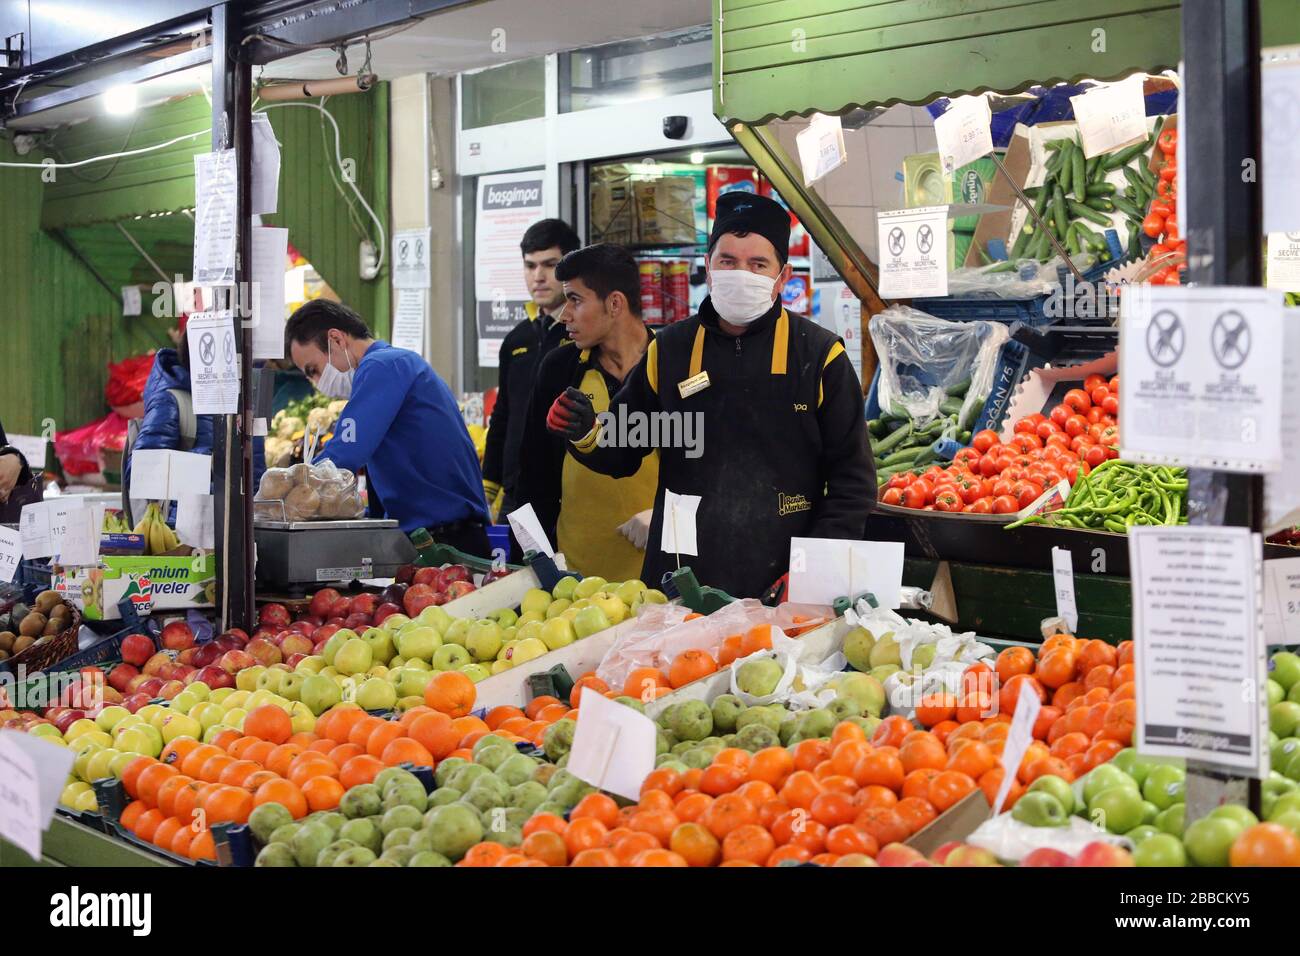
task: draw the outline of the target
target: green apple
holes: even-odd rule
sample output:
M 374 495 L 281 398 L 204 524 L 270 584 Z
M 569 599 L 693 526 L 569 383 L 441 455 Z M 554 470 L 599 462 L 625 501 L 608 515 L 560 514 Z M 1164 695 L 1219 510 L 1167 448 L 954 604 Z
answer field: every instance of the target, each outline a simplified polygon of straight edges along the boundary
M 480 663 L 474 662 L 464 664 L 457 668 L 461 673 L 463 673 L 476 683 L 481 681 L 492 675 L 489 669 Z
M 1012 810 L 1013 819 L 1031 826 L 1042 827 L 1058 827 L 1066 825 L 1069 819 L 1069 815 L 1060 801 L 1046 790 L 1025 792 L 1016 802 Z
M 131 727 L 117 737 L 116 746 L 120 751 L 141 754 L 157 758 L 161 752 L 162 742 L 160 738 L 156 739 L 144 726 Z
M 35 724 L 28 732 L 30 736 L 48 739 L 58 744 L 65 744 L 63 737 L 57 728 L 51 724 Z M 112 736 L 117 736 L 121 731 L 116 731 Z
M 295 667 L 295 671 L 304 675 L 317 674 L 327 665 L 322 655 L 309 655 L 299 662 Z
M 611 594 L 602 591 L 592 596 L 591 601 L 604 612 L 611 626 L 620 623 L 628 618 L 628 607 L 623 601 Z
M 224 726 L 238 730 L 242 730 L 242 724 L 248 712 L 245 708 L 233 708 L 225 712 L 222 723 L 215 726 Z
M 458 618 L 451 621 L 443 633 L 443 643 L 450 643 L 465 647 L 467 643 L 469 632 L 475 621 L 469 618 Z
M 234 688 L 224 687 L 212 691 L 209 697 L 209 702 L 217 704 L 222 704 L 229 697 L 238 691 Z
M 373 663 L 386 664 L 395 653 L 394 644 L 391 632 L 380 628 L 371 627 L 367 629 L 362 633 L 361 637 L 371 648 Z
M 517 642 L 513 648 L 510 660 L 512 666 L 517 666 L 522 663 L 538 658 L 548 653 L 550 649 L 543 641 L 537 638 L 529 638 Z
M 1286 701 L 1296 703 L 1300 703 L 1300 682 L 1292 685 L 1286 696 Z
M 1300 682 L 1300 655 L 1287 651 L 1280 651 L 1271 656 L 1269 665 L 1270 669 L 1270 679 L 1275 681 L 1286 691 L 1290 691 L 1293 686 Z
M 1183 838 L 1183 842 L 1189 857 L 1199 866 L 1209 866 L 1224 867 L 1229 864 L 1229 853 L 1232 845 L 1244 829 L 1239 821 L 1227 817 L 1211 815 L 1194 822 L 1187 826 Z
M 272 667 L 264 670 L 259 676 L 257 682 L 257 689 L 254 694 L 261 693 L 279 695 L 283 680 L 287 676 L 285 671 Z M 254 697 L 250 697 L 250 709 L 263 705 L 261 700 L 254 701 Z
M 514 636 L 515 640 L 522 640 L 530 638 L 541 638 L 545 622 L 544 620 L 523 622 L 515 629 Z
M 290 701 L 300 700 L 301 689 L 307 675 L 296 672 L 292 672 L 284 675 L 280 683 L 278 693 Z
M 1297 729 L 1300 725 L 1300 703 L 1289 700 L 1273 704 L 1269 709 L 1269 728 L 1281 738 L 1295 736 Z
M 430 605 L 421 611 L 415 620 L 421 626 L 432 626 L 438 631 L 439 635 L 444 635 L 452 622 L 453 618 L 442 606 Z
M 1274 804 L 1272 814 L 1268 817 L 1271 821 L 1286 813 L 1291 812 L 1300 813 L 1300 788 L 1278 796 Z
M 511 661 L 503 659 L 494 661 L 490 665 L 489 670 L 490 676 L 494 676 L 498 674 L 503 673 L 508 670 L 513 666 Z
M 518 615 L 513 609 L 507 608 L 502 608 L 490 612 L 485 616 L 489 619 L 496 621 L 503 629 L 514 626 L 518 620 Z
M 433 672 L 421 670 L 407 666 L 399 670 L 395 690 L 400 697 L 417 696 L 422 698 L 426 687 L 432 681 L 434 676 Z
M 1300 837 L 1300 811 L 1295 810 L 1291 810 L 1279 815 L 1275 813 L 1269 820 L 1269 822 L 1275 823 L 1288 829 L 1293 833 Z
M 245 668 L 236 673 L 235 680 L 238 690 L 244 692 L 251 692 L 258 689 L 260 677 L 267 672 L 266 666 L 258 664 Z M 223 701 L 229 699 L 228 695 Z
M 410 622 L 411 618 L 402 613 L 398 612 L 386 617 L 380 626 L 391 633 L 395 633 L 403 626 Z
M 1155 825 L 1145 823 L 1136 827 L 1124 835 L 1133 842 L 1135 846 L 1139 845 L 1146 840 L 1155 835 L 1161 832 Z
M 523 614 L 536 613 L 544 616 L 552 600 L 552 595 L 544 589 L 534 588 L 526 592 L 520 603 L 520 609 Z
M 573 629 L 575 636 L 579 639 L 583 639 L 601 631 L 611 626 L 611 622 L 605 610 L 599 606 L 591 605 L 578 611 L 573 618 Z
M 1157 817 L 1161 810 L 1153 802 L 1143 799 L 1143 824 L 1154 824 Z
M 475 660 L 482 661 L 490 661 L 495 659 L 504 642 L 503 638 L 502 629 L 498 622 L 489 618 L 477 620 L 470 628 L 466 641 L 466 647 Z
M 113 776 L 120 780 L 125 772 L 126 766 L 140 755 L 133 753 L 120 752 L 111 760 L 109 769 Z
M 328 666 L 335 666 L 335 659 L 338 652 L 348 641 L 358 637 L 355 631 L 349 628 L 341 628 L 330 637 L 322 650 L 322 654 Z
M 554 650 L 567 646 L 577 640 L 573 625 L 570 621 L 557 617 L 549 620 L 540 626 L 540 638 L 549 649 Z
M 629 607 L 644 594 L 647 589 L 645 584 L 639 580 L 633 579 L 622 583 L 612 591 L 613 595 Z
M 85 764 L 85 779 L 92 782 L 96 780 L 113 777 L 111 768 L 113 761 L 123 754 L 119 751 L 110 747 L 106 747 L 95 752 Z
M 547 620 L 557 618 L 571 606 L 572 601 L 568 599 L 557 599 L 552 602 L 544 615 Z
M 1090 804 L 1094 796 L 1107 789 L 1120 786 L 1125 786 L 1137 793 L 1138 789 L 1132 778 L 1118 768 L 1111 764 L 1103 764 L 1090 771 L 1084 778 L 1083 799 L 1086 804 Z
M 443 644 L 434 652 L 432 666 L 438 670 L 459 670 L 463 665 L 473 662 L 470 651 L 459 644 Z
M 1270 747 L 1270 764 L 1274 770 L 1281 771 L 1296 752 L 1300 750 L 1300 738 L 1292 736 L 1281 738 Z
M 356 692 L 356 703 L 364 709 L 369 710 L 390 710 L 396 703 L 398 694 L 396 689 L 384 679 L 377 677 L 371 677 L 364 681 Z
M 332 665 L 341 673 L 349 676 L 362 673 L 369 669 L 373 662 L 373 657 L 370 645 L 359 637 L 352 637 L 337 651 Z
M 413 657 L 403 661 L 400 667 L 428 672 L 432 671 L 433 667 L 429 660 L 417 657 Z M 395 669 L 400 665 L 390 665 L 390 668 Z
M 1221 817 L 1235 821 L 1240 824 L 1243 830 L 1259 823 L 1259 819 L 1247 808 L 1238 804 L 1224 804 L 1214 808 L 1207 816 L 1212 817 Z
M 1183 802 L 1185 791 L 1185 771 L 1181 768 L 1167 764 L 1156 764 L 1148 773 L 1142 788 L 1143 796 L 1162 810 L 1168 809 L 1172 804 Z
M 63 734 L 64 738 L 70 742 L 85 734 L 100 731 L 100 729 L 94 720 L 87 718 L 80 718 L 72 723 Z M 164 708 L 158 708 L 162 713 L 164 720 L 171 712 Z
M 188 713 L 201 702 L 197 694 L 191 693 L 189 689 L 186 689 L 177 694 L 169 703 L 170 708 L 184 713 Z
M 1269 707 L 1286 699 L 1287 695 L 1287 691 L 1276 681 L 1270 678 L 1266 682 L 1266 700 Z
M 164 723 L 162 729 L 163 741 L 165 745 L 180 737 L 189 737 L 200 740 L 204 730 L 202 723 L 198 720 L 185 714 L 178 714 L 171 715 Z
M 516 624 L 521 630 L 527 623 L 543 623 L 546 619 L 545 612 L 525 612 L 520 614 Z
M 572 575 L 567 575 L 559 579 L 551 593 L 552 599 L 560 599 L 571 600 L 579 579 Z
M 305 678 L 300 691 L 300 699 L 315 715 L 319 715 L 342 701 L 341 689 L 331 678 L 318 674 L 313 674 Z
M 1103 827 L 1111 833 L 1122 834 L 1142 824 L 1145 812 L 1143 798 L 1135 786 L 1131 784 L 1110 787 L 1094 794 L 1088 802 L 1088 818 L 1095 824 Z
M 640 600 L 644 603 L 655 604 L 668 604 L 668 597 L 660 590 L 651 588 L 647 588 L 640 596 Z
M 605 589 L 608 583 L 606 579 L 598 576 L 592 576 L 584 578 L 574 586 L 572 596 L 575 599 L 589 598 L 596 593 Z
M 1116 754 L 1110 762 L 1131 777 L 1141 789 L 1150 770 L 1154 764 L 1140 757 L 1133 747 L 1123 749 Z
M 1134 854 L 1134 863 L 1140 867 L 1184 867 L 1187 863 L 1187 854 L 1181 841 L 1175 836 L 1165 833 L 1155 833 L 1137 844 Z
M 1026 792 L 1047 792 L 1057 799 L 1067 815 L 1074 813 L 1075 805 L 1073 790 L 1069 782 L 1060 777 L 1053 775 L 1043 775 L 1034 780 Z
M 430 625 L 419 625 L 402 630 L 397 637 L 397 650 L 408 662 L 413 659 L 430 660 L 437 649 L 443 644 L 443 640 L 436 628 Z
M 104 708 L 95 718 L 95 722 L 99 729 L 110 733 L 124 717 L 130 716 L 130 712 L 124 707 L 117 705 L 111 705 Z

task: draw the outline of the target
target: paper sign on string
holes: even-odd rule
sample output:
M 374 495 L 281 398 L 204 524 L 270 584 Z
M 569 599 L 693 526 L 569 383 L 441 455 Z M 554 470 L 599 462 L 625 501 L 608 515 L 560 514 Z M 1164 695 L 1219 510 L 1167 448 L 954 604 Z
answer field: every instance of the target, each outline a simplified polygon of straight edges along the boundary
M 392 238 L 392 251 L 393 287 L 397 289 L 426 289 L 430 287 L 431 228 L 418 228 L 394 232 Z
M 660 546 L 662 551 L 667 554 L 698 556 L 696 517 L 702 498 L 696 495 L 679 495 L 665 488 L 664 507 Z
M 252 315 L 253 359 L 280 359 L 284 358 L 285 288 L 284 281 L 288 230 L 284 228 L 259 227 L 251 230 L 251 273 L 253 286 Z
M 1070 98 L 1079 130 L 1084 156 L 1089 159 L 1102 154 L 1109 153 L 1144 140 L 1148 134 L 1142 75 L 1135 75 L 1120 82 L 1094 88 L 1084 93 Z
M 22 558 L 22 538 L 21 531 L 16 531 L 0 525 L 0 583 L 8 583 L 14 580 Z
M 130 497 L 151 500 L 175 500 L 182 495 L 206 492 L 211 487 L 212 455 L 161 449 L 146 449 L 133 452 Z
M 280 149 L 268 116 L 263 112 L 253 112 L 251 129 L 253 146 L 251 166 L 250 215 L 273 215 L 277 210 L 279 173 L 281 164 Z
M 634 800 L 639 798 L 642 783 L 655 766 L 657 726 L 650 718 L 634 709 L 595 694 L 584 695 L 583 706 L 579 711 L 567 767 L 577 778 L 600 789 Z
M 948 290 L 947 206 L 930 206 L 879 213 L 877 217 L 879 271 L 880 280 L 879 293 L 885 298 L 899 298 L 945 296 Z
M 950 175 L 957 169 L 993 152 L 994 146 L 991 135 L 991 108 L 987 97 L 980 95 L 958 96 L 952 100 L 947 110 L 934 121 L 934 131 L 944 173 Z
M 999 813 L 1017 777 L 1021 762 L 1033 738 L 1033 729 L 1042 705 L 1031 681 L 1022 682 L 1001 758 L 1001 765 L 1004 771 L 1003 779 L 994 801 L 993 812 L 995 816 Z
M 223 311 L 196 313 L 190 317 L 187 328 L 193 410 L 196 415 L 211 414 L 236 414 L 239 409 L 240 358 L 236 342 L 236 329 L 232 311 Z
M 141 314 L 142 300 L 140 287 L 135 285 L 129 285 L 121 287 L 124 316 L 137 316 Z
M 842 597 L 854 597 L 865 592 L 872 593 L 881 608 L 897 609 L 900 604 L 904 554 L 904 545 L 900 542 L 883 542 L 795 537 L 791 538 L 788 587 L 789 600 L 794 602 L 827 605 Z
M 53 542 L 50 534 L 49 513 L 52 502 L 46 501 L 24 505 L 20 517 L 20 529 L 23 554 L 30 559 L 53 556 L 54 552 Z
M 1078 625 L 1078 614 L 1075 595 L 1072 555 L 1068 549 L 1053 546 L 1052 556 L 1057 614 L 1066 621 L 1071 634 L 1077 633 Z
M 796 145 L 803 173 L 805 186 L 810 186 L 848 161 L 841 118 L 836 115 L 814 113 L 807 127 L 796 135 Z
M 507 519 L 522 549 L 526 551 L 532 551 L 554 557 L 555 552 L 531 504 L 526 504 L 507 515 Z
M 80 504 L 71 504 L 65 514 L 64 530 L 57 547 L 57 563 L 66 566 L 86 566 L 98 564 L 99 526 L 95 522 L 95 508 Z
M 41 852 L 41 835 L 49 827 L 66 778 L 72 767 L 75 755 L 71 749 L 55 746 L 44 739 L 4 729 L 0 734 L 0 835 L 39 860 Z
M 195 209 L 194 248 L 192 282 L 201 286 L 230 285 L 235 282 L 235 258 L 237 207 L 237 177 L 235 152 L 232 148 L 194 155 L 196 195 Z
M 425 289 L 399 289 L 394 312 L 391 343 L 394 347 L 408 349 L 422 355 L 424 351 L 425 331 Z
M 177 500 L 176 533 L 181 542 L 192 547 L 210 549 L 215 548 L 214 511 L 214 496 L 209 494 L 201 495 L 183 494 Z

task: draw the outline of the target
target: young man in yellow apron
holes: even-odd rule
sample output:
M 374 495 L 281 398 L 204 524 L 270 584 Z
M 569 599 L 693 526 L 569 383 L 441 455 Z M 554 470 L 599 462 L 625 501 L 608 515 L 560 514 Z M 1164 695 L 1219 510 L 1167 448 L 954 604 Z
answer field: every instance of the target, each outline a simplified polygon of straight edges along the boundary
M 640 280 L 637 262 L 625 248 L 610 244 L 597 244 L 567 254 L 556 267 L 555 277 L 563 282 L 567 303 L 561 319 L 571 339 L 544 357 L 539 369 L 521 445 L 518 496 L 521 503 L 531 503 L 544 528 L 572 568 L 616 582 L 640 576 L 658 477 L 658 454 L 648 453 L 626 477 L 615 479 L 591 470 L 564 451 L 567 442 L 548 431 L 547 414 L 556 398 L 572 387 L 589 399 L 595 415 L 607 410 L 612 396 L 645 353 L 654 336 L 641 320 Z

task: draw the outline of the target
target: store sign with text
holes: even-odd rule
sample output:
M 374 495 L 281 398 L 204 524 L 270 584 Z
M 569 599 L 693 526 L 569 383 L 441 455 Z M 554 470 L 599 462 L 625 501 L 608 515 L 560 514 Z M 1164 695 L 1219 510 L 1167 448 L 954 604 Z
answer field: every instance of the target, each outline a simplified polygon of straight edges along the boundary
M 520 242 L 526 229 L 544 216 L 546 182 L 543 171 L 537 171 L 479 176 L 477 188 L 474 248 L 476 319 L 479 366 L 497 368 L 501 342 L 510 329 L 527 318 L 526 305 L 530 296 L 525 280 Z

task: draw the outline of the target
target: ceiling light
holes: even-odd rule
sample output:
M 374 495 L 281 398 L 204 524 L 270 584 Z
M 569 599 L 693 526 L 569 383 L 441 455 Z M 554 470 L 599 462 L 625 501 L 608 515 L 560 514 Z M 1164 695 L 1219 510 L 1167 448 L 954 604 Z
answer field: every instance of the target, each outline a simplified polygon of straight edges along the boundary
M 138 102 L 138 94 L 135 86 L 127 84 L 112 87 L 103 94 L 104 111 L 110 115 L 129 115 L 137 110 Z

